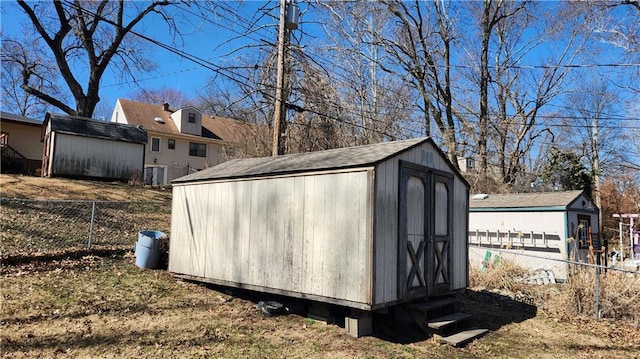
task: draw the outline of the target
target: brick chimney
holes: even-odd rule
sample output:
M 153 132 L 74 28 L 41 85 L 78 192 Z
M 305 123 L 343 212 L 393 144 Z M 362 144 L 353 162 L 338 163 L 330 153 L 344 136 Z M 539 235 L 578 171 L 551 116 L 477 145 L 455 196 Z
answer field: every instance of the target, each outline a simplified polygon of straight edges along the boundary
M 163 110 L 166 111 L 170 111 L 169 108 L 169 104 L 165 102 L 162 106 L 163 106 Z

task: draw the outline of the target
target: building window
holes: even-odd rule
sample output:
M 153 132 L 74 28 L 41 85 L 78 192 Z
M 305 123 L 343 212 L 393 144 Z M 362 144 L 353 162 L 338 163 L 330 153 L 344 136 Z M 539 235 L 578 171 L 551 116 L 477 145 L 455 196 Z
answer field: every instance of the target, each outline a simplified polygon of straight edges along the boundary
M 175 139 L 168 139 L 168 149 L 173 149 L 171 150 L 175 149 Z
M 158 138 L 152 138 L 152 140 L 151 151 L 158 152 L 160 151 L 160 139 Z
M 189 142 L 189 156 L 206 157 L 206 144 Z
M 581 249 L 585 248 L 589 248 L 590 243 L 590 217 L 585 215 L 578 215 L 578 238 L 579 248 Z
M 196 123 L 196 114 L 194 113 L 189 113 L 188 122 L 191 123 Z

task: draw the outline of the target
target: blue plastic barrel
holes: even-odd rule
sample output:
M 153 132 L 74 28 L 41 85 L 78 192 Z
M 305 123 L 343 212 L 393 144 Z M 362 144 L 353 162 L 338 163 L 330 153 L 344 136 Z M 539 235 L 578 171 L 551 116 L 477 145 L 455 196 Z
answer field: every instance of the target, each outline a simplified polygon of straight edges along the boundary
M 135 253 L 136 259 L 135 264 L 140 268 L 146 268 L 153 269 L 158 268 L 162 254 L 159 239 L 166 237 L 166 234 L 160 231 L 145 230 L 139 232 L 138 240 L 135 247 Z

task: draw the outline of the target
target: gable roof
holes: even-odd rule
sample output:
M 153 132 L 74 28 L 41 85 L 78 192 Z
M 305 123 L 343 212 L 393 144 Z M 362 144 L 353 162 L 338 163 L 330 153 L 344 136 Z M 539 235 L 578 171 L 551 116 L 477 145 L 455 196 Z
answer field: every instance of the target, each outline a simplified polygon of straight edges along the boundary
M 6 121 L 19 123 L 36 126 L 40 126 L 42 125 L 42 121 L 10 113 L 2 111 L 0 113 L 0 118 L 2 121 Z
M 274 157 L 269 157 L 231 160 L 210 168 L 176 179 L 174 183 L 216 179 L 223 179 L 264 176 L 337 169 L 342 169 L 373 165 L 428 141 L 435 145 L 430 137 L 381 143 L 369 145 L 303 153 L 285 155 Z
M 61 133 L 80 136 L 127 142 L 145 144 L 147 143 L 147 134 L 145 130 L 137 126 L 96 120 L 83 117 L 47 113 L 44 123 L 45 129 L 50 121 L 51 125 L 51 131 Z
M 131 125 L 141 126 L 147 130 L 172 135 L 177 135 L 181 134 L 170 116 L 177 109 L 171 109 L 165 110 L 163 105 L 144 103 L 120 98 L 118 99 L 127 121 Z M 202 130 L 201 137 L 216 140 L 220 140 L 232 142 L 241 138 L 252 125 L 242 121 L 221 117 L 213 117 L 202 113 Z M 161 118 L 163 123 L 156 121 L 155 118 Z M 185 107 L 198 110 L 191 106 Z
M 584 192 L 580 190 L 573 191 L 544 192 L 538 193 L 525 193 L 503 194 L 489 194 L 485 199 L 475 199 L 472 195 L 469 201 L 470 211 L 479 211 L 493 209 L 515 209 L 538 208 L 542 207 L 549 208 L 567 208 Z

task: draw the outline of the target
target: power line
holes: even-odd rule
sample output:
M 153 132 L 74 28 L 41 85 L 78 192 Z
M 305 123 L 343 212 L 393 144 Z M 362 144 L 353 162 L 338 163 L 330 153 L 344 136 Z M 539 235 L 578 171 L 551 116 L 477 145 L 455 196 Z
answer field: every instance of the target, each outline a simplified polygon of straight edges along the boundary
M 235 82 L 239 82 L 238 77 L 250 82 L 253 80 L 238 73 L 222 67 L 202 58 L 177 49 L 154 39 L 150 38 L 135 31 L 131 30 L 131 33 L 164 49 L 189 60 L 222 76 Z M 314 110 L 303 108 L 298 106 L 298 109 L 335 120 L 346 124 L 382 134 L 386 136 L 394 137 L 393 136 L 362 125 L 350 122 L 332 115 Z M 360 118 L 363 112 L 372 116 L 367 119 L 373 122 L 379 122 L 388 125 L 388 122 L 375 119 L 379 114 L 372 111 L 364 110 L 352 110 L 348 108 L 342 107 L 339 110 Z M 120 26 L 110 20 L 91 12 L 65 0 L 65 3 L 100 19 L 114 26 Z M 537 118 L 556 119 L 583 119 L 583 117 L 571 116 L 538 115 Z M 590 128 L 590 125 L 546 124 L 549 127 L 567 127 Z M 604 126 L 600 126 L 600 128 L 640 129 L 640 127 Z M 415 132 L 415 129 L 400 126 L 396 123 L 399 129 Z M 470 113 L 459 113 L 465 115 L 475 116 L 478 114 Z M 638 118 L 626 118 L 629 120 L 638 120 Z M 231 74 L 231 75 L 223 73 L 223 70 Z M 473 120 L 466 119 L 467 122 L 473 122 Z M 341 107 L 336 102 L 335 107 Z M 396 109 L 391 106 L 386 109 Z M 614 118 L 619 121 L 622 118 Z M 244 83 L 245 87 L 249 84 Z

